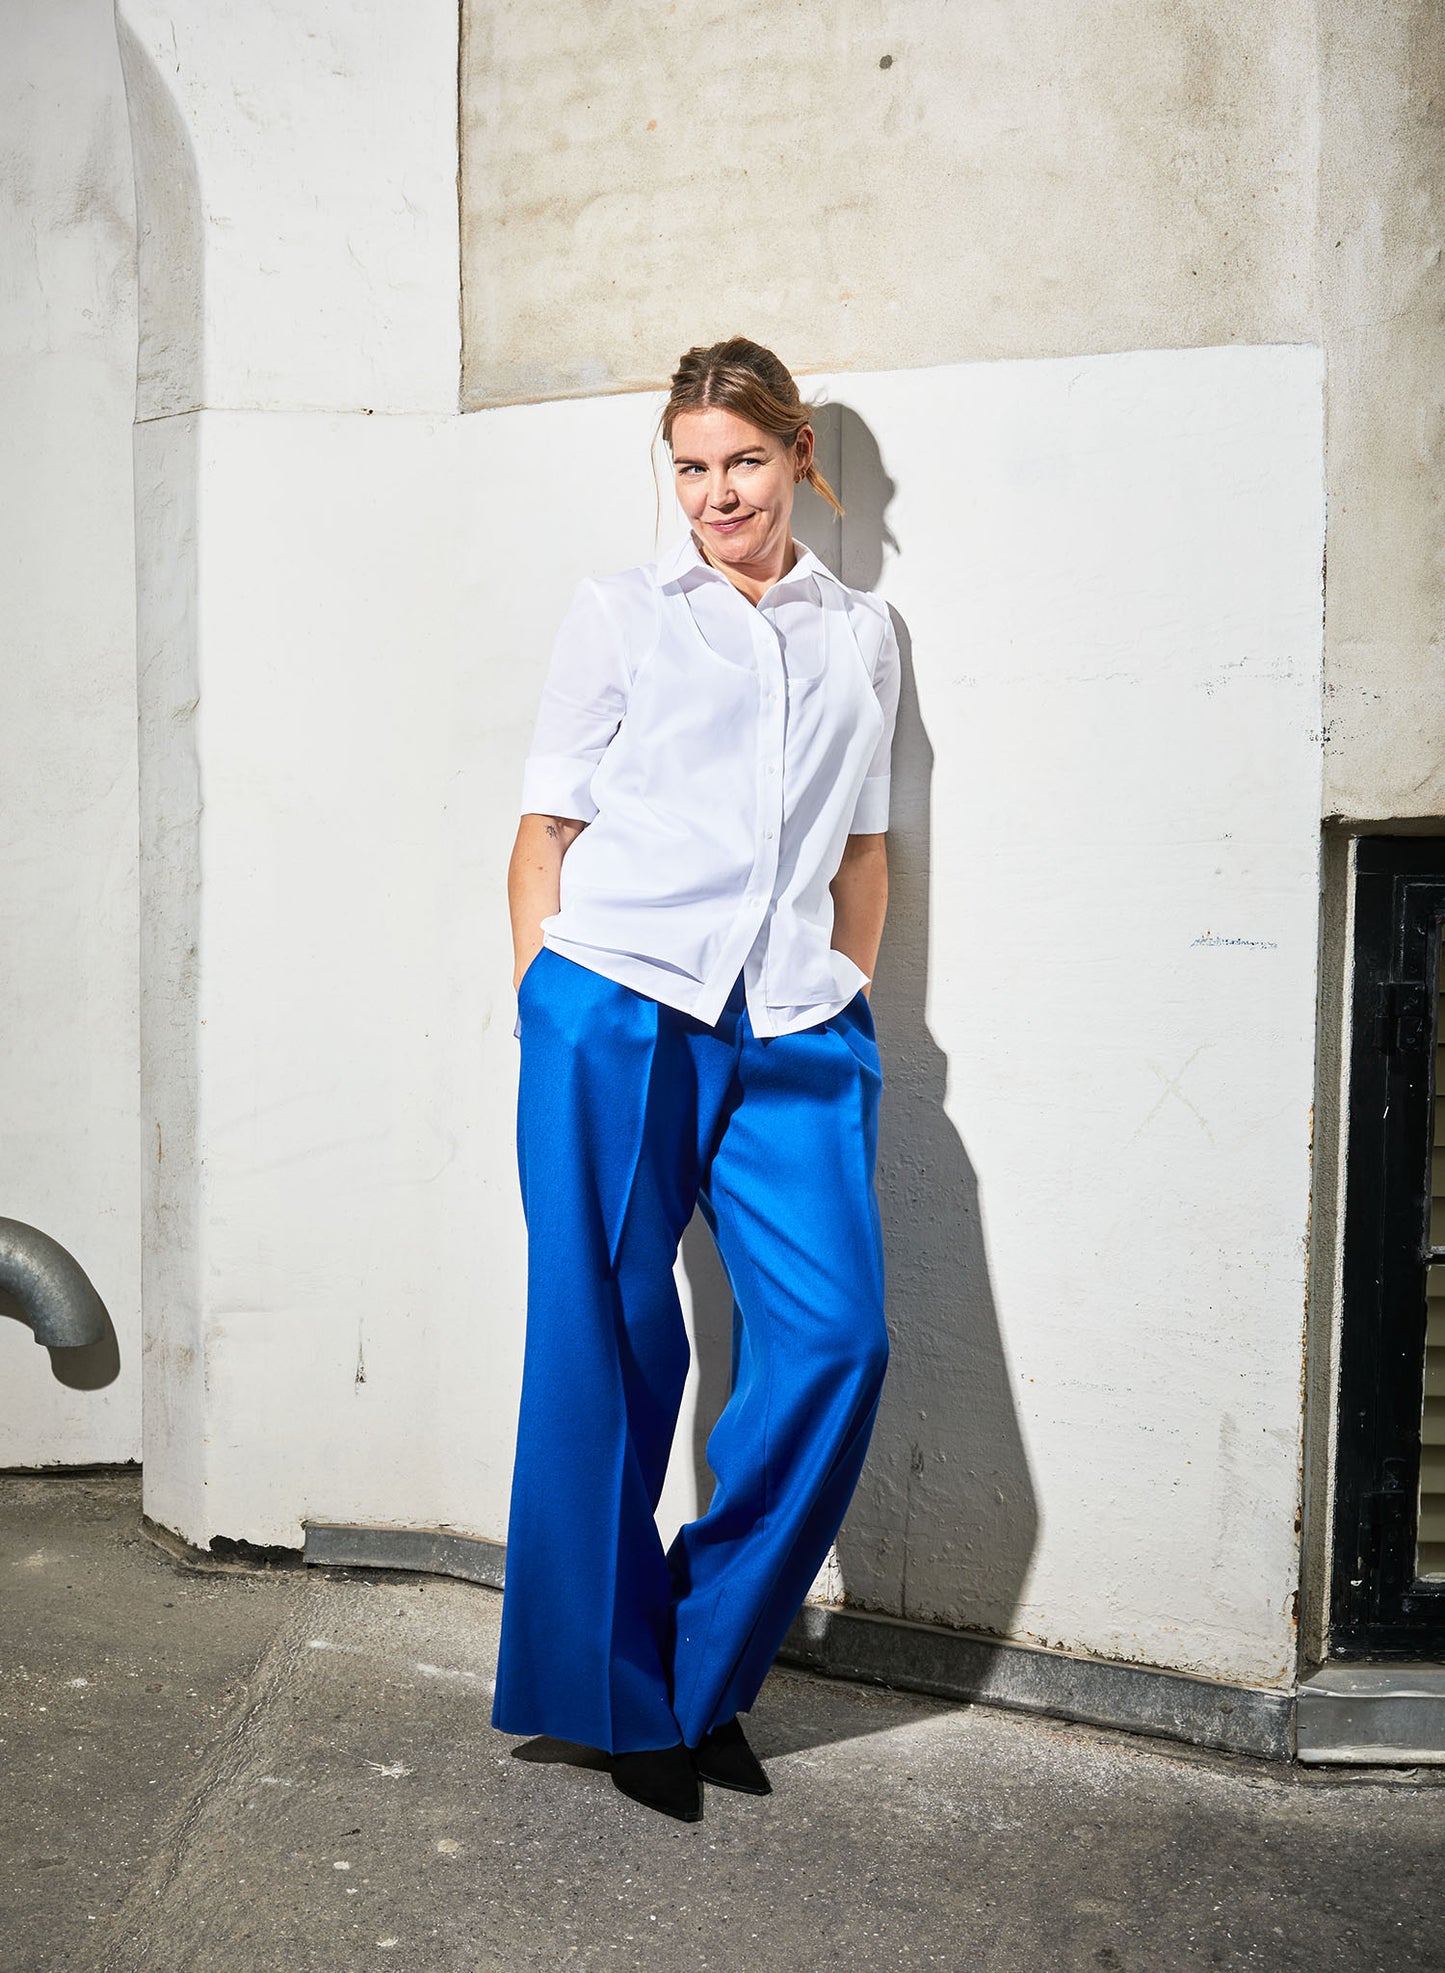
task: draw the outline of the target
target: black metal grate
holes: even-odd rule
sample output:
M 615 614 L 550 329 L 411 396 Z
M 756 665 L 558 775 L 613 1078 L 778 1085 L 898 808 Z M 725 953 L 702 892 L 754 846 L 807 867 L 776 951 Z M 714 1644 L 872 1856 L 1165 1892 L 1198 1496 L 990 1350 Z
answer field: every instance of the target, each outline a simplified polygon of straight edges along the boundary
M 1445 1451 L 1445 1400 L 1427 1391 L 1427 1363 L 1432 1378 L 1445 1355 L 1427 1340 L 1432 1305 L 1439 1337 L 1444 1253 L 1431 1246 L 1445 1213 L 1432 1205 L 1436 1144 L 1436 1067 L 1442 924 L 1445 920 L 1445 839 L 1374 837 L 1357 844 L 1353 1002 L 1330 1650 L 1338 1657 L 1445 1655 L 1445 1548 L 1435 1544 L 1437 1451 Z

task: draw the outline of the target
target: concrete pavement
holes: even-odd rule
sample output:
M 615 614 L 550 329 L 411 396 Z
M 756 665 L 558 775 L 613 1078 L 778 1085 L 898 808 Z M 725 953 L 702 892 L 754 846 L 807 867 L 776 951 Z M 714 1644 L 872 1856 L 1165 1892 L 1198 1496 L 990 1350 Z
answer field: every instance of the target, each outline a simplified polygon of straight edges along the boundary
M 1163 1973 L 1188 1968 L 1410 1973 L 1445 1968 L 1445 1779 L 1438 1771 L 1289 1769 L 1041 1719 L 774 1671 L 748 1725 L 776 1787 L 765 1801 L 709 1790 L 703 1823 L 678 1826 L 626 1802 L 586 1751 L 512 1741 L 487 1724 L 500 1597 L 451 1579 L 293 1568 L 196 1570 L 142 1532 L 138 1475 L 0 1476 L 1 1965 L 7 1973 L 514 1973 L 527 1969 L 655 1969 L 655 1973 L 821 1973 L 823 1969 Z

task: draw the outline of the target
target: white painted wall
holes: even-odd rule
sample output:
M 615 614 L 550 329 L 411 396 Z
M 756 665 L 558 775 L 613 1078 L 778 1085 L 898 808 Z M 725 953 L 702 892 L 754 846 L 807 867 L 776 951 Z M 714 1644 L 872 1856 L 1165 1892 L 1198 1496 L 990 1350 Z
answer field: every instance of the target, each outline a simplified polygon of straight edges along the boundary
M 455 410 L 458 401 L 459 299 L 456 197 L 456 7 L 429 0 L 398 7 L 375 0 L 250 0 L 242 7 L 218 7 L 209 0 L 119 0 L 116 15 L 134 131 L 141 215 L 142 312 L 138 416 L 151 418 L 199 408 L 340 408 L 368 411 Z
M 651 397 L 617 395 L 456 415 L 455 9 L 388 10 L 376 0 L 250 10 L 245 33 L 200 5 L 123 0 L 122 39 L 141 198 L 142 422 L 137 428 L 144 1016 L 147 1511 L 188 1538 L 298 1543 L 307 1517 L 503 1532 L 521 1342 L 523 1233 L 513 1156 L 515 1050 L 504 885 L 523 756 L 552 632 L 576 576 L 652 553 Z M 1321 376 L 1317 350 L 1263 346 L 1000 362 L 838 376 L 826 438 L 842 478 L 844 574 L 886 590 L 910 628 L 912 668 L 899 732 L 892 911 L 875 1000 L 889 1081 L 882 1178 L 896 1352 L 872 1460 L 838 1553 L 848 1594 L 864 1604 L 1126 1658 L 1277 1684 L 1291 1675 L 1320 779 Z M 719 1381 L 714 1368 L 672 1474 L 667 1515 L 689 1511 L 695 1450 Z M 707 1330 L 727 1311 L 693 1241 L 687 1269 Z
M 841 379 L 845 561 L 857 577 L 889 530 L 881 583 L 910 626 L 914 674 L 898 750 L 897 913 L 875 999 L 890 1085 L 882 1190 L 893 1286 L 894 1366 L 869 1472 L 839 1551 L 848 1592 L 872 1606 L 1227 1676 L 1280 1681 L 1290 1666 L 1313 990 L 1319 691 L 1320 383 L 1317 353 L 1277 348 L 990 365 Z M 306 1516 L 503 1533 L 521 1333 L 523 1247 L 512 1138 L 515 1062 L 504 883 L 521 763 L 552 630 L 576 576 L 652 553 L 651 398 L 617 397 L 448 418 L 206 414 L 195 422 L 203 538 L 194 747 L 200 770 L 194 1257 L 198 1458 L 186 1489 L 148 1471 L 148 1507 L 188 1535 L 298 1544 Z M 670 1505 L 688 1508 L 686 1429 Z
M 42 1227 L 77 1256 L 106 1304 L 114 1333 L 82 1351 L 44 1351 L 7 1305 L 0 1308 L 0 1466 L 131 1460 L 140 1454 L 140 1276 L 136 973 L 136 843 L 133 538 L 130 453 L 135 351 L 135 267 L 129 143 L 111 7 L 103 0 L 0 0 L 0 266 L 0 526 L 6 574 L 0 584 L 0 886 L 4 1088 L 0 1104 L 0 1214 Z
M 277 0 L 222 12 L 200 0 L 121 0 L 115 14 L 134 148 L 141 303 L 135 441 L 138 540 L 140 799 L 142 827 L 141 1057 L 145 1158 L 145 1444 L 147 1512 L 201 1540 L 215 1448 L 244 1444 L 250 1427 L 209 1384 L 243 1285 L 211 1259 L 218 1228 L 209 1183 L 216 1056 L 206 1045 L 204 994 L 216 978 L 211 936 L 239 907 L 226 868 L 208 866 L 226 836 L 210 829 L 212 700 L 225 698 L 211 649 L 214 601 L 236 583 L 254 604 L 275 594 L 272 568 L 246 559 L 258 514 L 223 532 L 233 485 L 209 465 L 205 406 L 242 415 L 349 412 L 358 420 L 456 411 L 460 376 L 456 177 L 457 10 L 437 0 L 398 9 L 374 0 L 322 0 L 300 7 Z M 331 518 L 370 498 L 385 529 L 369 579 L 404 597 L 403 545 L 419 539 L 382 487 L 332 486 L 321 463 L 305 479 L 321 503 L 301 513 L 264 470 L 247 489 L 259 507 L 274 501 L 298 531 L 285 545 L 298 559 L 288 650 L 325 650 L 356 613 L 344 597 L 317 616 L 333 574 L 318 553 L 311 585 L 306 542 L 335 539 Z M 284 1421 L 293 1390 L 314 1433 L 326 1430 L 293 1363 L 270 1348 L 251 1304 L 240 1353 L 256 1375 L 281 1380 L 265 1399 Z M 272 692 L 270 745 L 284 740 L 297 675 Z M 269 680 L 272 652 L 245 651 L 245 670 Z M 220 1508 L 227 1532 L 246 1532 L 229 1497 Z M 295 1329 L 285 1339 L 303 1358 L 311 1332 Z M 305 799 L 284 811 L 299 823 L 316 814 Z M 274 465 L 291 470 L 279 435 Z
M 1209 7 L 1142 0 L 1049 0 L 997 8 L 952 0 L 638 1 L 463 0 L 462 123 L 465 401 L 469 406 L 660 385 L 683 347 L 745 329 L 804 372 L 1145 349 L 1300 342 L 1327 349 L 1330 397 L 1326 813 L 1366 824 L 1445 814 L 1445 150 L 1438 135 L 1445 66 L 1440 0 L 1211 0 Z
M 912 631 L 916 691 L 901 749 L 900 933 L 874 989 L 895 1089 L 883 1157 L 895 1359 L 868 1475 L 839 1551 L 849 1595 L 874 1607 L 1243 1680 L 1291 1676 L 1316 955 L 1321 661 L 1322 361 L 1307 347 L 1141 354 L 834 380 L 858 424 L 844 426 L 844 506 L 871 431 L 890 484 L 883 586 Z M 844 523 L 844 567 L 856 576 L 872 545 L 851 536 Z

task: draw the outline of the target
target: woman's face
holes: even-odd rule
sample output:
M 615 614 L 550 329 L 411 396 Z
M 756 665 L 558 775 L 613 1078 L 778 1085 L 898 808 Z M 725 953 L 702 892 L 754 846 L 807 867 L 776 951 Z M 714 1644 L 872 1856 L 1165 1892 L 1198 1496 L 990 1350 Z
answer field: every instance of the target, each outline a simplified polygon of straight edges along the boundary
M 712 408 L 679 412 L 672 429 L 674 476 L 680 506 L 713 560 L 736 568 L 765 567 L 788 556 L 795 485 L 813 460 L 813 430 L 805 425 L 792 447 L 728 410 Z

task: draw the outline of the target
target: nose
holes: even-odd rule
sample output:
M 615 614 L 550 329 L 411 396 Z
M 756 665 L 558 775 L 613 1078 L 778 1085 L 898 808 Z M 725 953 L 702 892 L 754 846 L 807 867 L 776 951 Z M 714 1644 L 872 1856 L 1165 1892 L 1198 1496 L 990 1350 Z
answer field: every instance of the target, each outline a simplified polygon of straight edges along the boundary
M 737 494 L 730 484 L 726 473 L 719 473 L 712 476 L 709 487 L 709 504 L 715 509 L 721 511 L 730 509 L 737 504 Z

